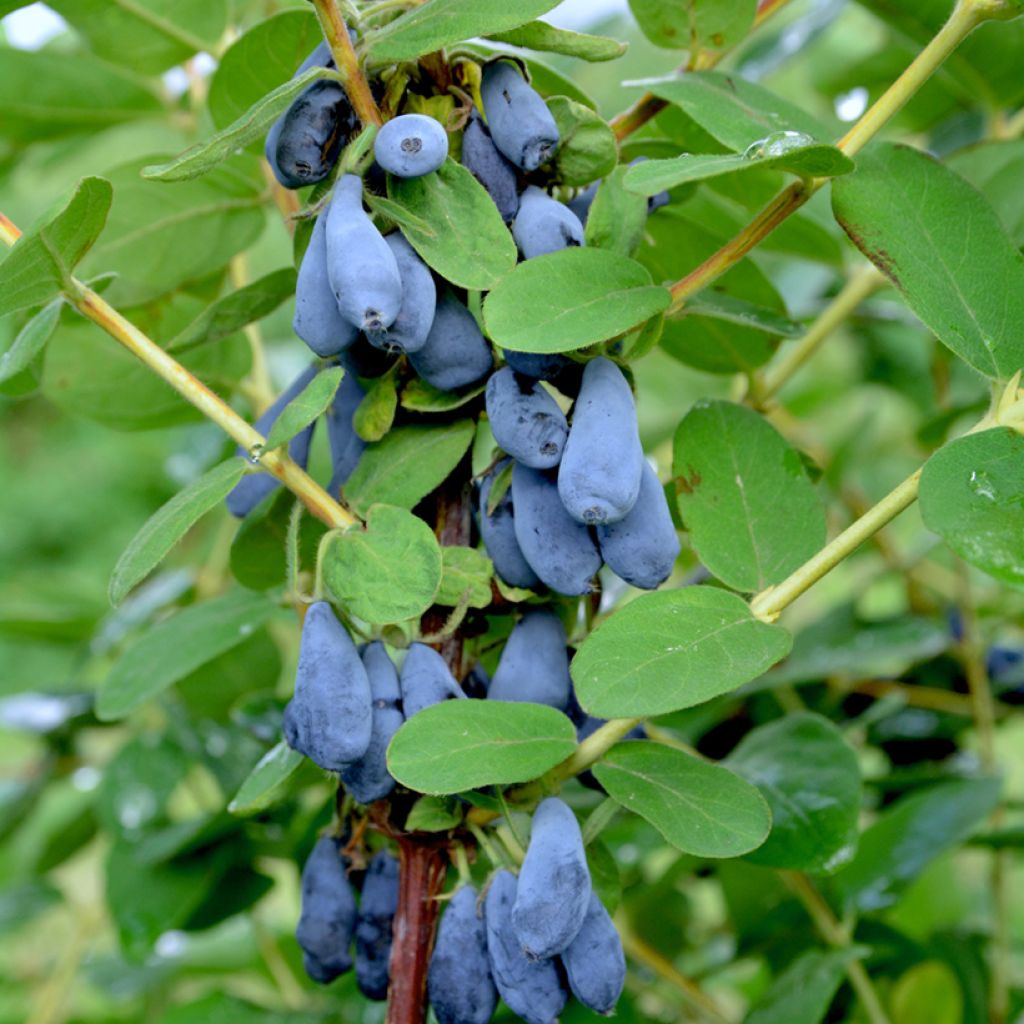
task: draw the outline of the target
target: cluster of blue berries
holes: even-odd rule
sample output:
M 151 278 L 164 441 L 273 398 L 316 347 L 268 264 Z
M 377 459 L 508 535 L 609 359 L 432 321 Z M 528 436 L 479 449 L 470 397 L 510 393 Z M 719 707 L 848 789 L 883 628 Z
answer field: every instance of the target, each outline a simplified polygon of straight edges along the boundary
M 395 367 L 447 393 L 486 386 L 483 403 L 498 454 L 479 482 L 477 527 L 498 575 L 510 586 L 571 596 L 588 594 L 603 563 L 634 587 L 655 588 L 670 575 L 680 547 L 664 490 L 643 455 L 631 385 L 613 359 L 494 351 L 457 288 L 434 273 L 398 228 L 383 235 L 364 205 L 365 191 L 382 172 L 402 179 L 433 174 L 448 160 L 449 135 L 437 120 L 414 112 L 393 117 L 376 133 L 368 181 L 341 168 L 328 201 L 318 212 L 297 279 L 294 330 L 318 358 L 256 422 L 263 433 L 324 366 L 341 365 L 347 370 L 325 418 L 332 454 L 331 492 L 339 494 L 366 447 L 353 425 L 369 380 Z M 535 811 L 529 847 L 519 876 L 500 869 L 482 894 L 463 883 L 448 900 L 430 967 L 429 994 L 439 1024 L 487 1024 L 500 997 L 521 1019 L 538 1024 L 554 1022 L 570 993 L 595 1012 L 611 1013 L 624 986 L 625 964 L 618 933 L 593 890 L 577 819 L 566 804 L 549 797 Z M 567 634 L 556 608 L 532 605 L 515 622 L 491 680 L 480 664 L 460 683 L 437 650 L 412 642 L 398 668 L 381 641 L 358 647 L 327 602 L 317 601 L 306 611 L 293 698 L 284 710 L 284 735 L 289 746 L 339 778 L 352 799 L 364 806 L 393 796 L 397 784 L 387 769 L 386 748 L 404 721 L 439 701 L 469 698 L 542 703 L 570 715 L 583 739 L 602 723 L 582 712 L 573 695 Z M 478 89 L 482 107 L 464 118 L 460 159 L 493 200 L 525 260 L 581 244 L 597 183 L 563 204 L 538 184 L 560 145 L 559 130 L 547 105 L 512 60 L 498 59 L 483 66 Z M 386 999 L 392 930 L 399 894 L 398 861 L 384 850 L 372 857 L 364 879 L 335 837 L 320 838 L 304 867 L 298 939 L 310 978 L 325 984 L 355 966 L 359 987 L 371 999 Z M 359 125 L 344 90 L 333 80 L 311 84 L 273 126 L 266 143 L 266 158 L 281 185 L 291 189 L 327 181 Z M 267 474 L 247 476 L 227 499 L 232 512 L 243 517 L 279 485 Z M 305 467 L 314 424 L 290 441 L 290 456 Z M 325 43 L 300 67 L 333 66 Z

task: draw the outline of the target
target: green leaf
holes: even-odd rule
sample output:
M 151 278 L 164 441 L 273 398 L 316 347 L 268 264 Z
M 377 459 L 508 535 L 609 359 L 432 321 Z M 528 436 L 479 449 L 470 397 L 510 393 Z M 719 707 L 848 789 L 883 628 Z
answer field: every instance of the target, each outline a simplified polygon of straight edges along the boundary
M 561 181 L 568 185 L 585 185 L 612 172 L 618 160 L 618 148 L 614 134 L 608 124 L 595 112 L 585 105 L 563 96 L 555 96 L 547 103 L 559 129 L 560 141 L 555 160 L 555 171 Z
M 849 173 L 854 169 L 854 162 L 834 146 L 816 143 L 808 139 L 804 143 L 796 145 L 777 155 L 770 155 L 770 147 L 750 156 L 743 154 L 686 154 L 670 159 L 648 160 L 629 169 L 625 182 L 627 189 L 644 196 L 650 196 L 685 183 L 727 175 L 767 169 L 778 170 L 804 177 L 832 177 Z
M 925 465 L 920 484 L 921 511 L 926 526 L 941 537 L 954 551 L 972 565 L 1009 584 L 1019 587 L 1024 583 L 1024 436 L 1010 428 L 997 428 L 963 437 L 943 447 Z
M 321 416 L 332 402 L 345 372 L 342 367 L 332 367 L 318 373 L 302 392 L 285 407 L 273 424 L 267 438 L 266 450 L 272 450 L 285 444 Z
M 367 512 L 365 528 L 354 527 L 338 535 L 325 551 L 322 569 L 325 585 L 337 602 L 349 613 L 369 623 L 380 624 L 396 623 L 421 615 L 434 601 L 442 578 L 442 554 L 435 535 L 427 524 L 404 509 L 375 503 Z
M 896 285 L 913 311 L 953 352 L 984 375 L 995 378 L 1009 377 L 1024 365 L 1024 258 L 1010 239 L 994 210 L 972 187 L 933 158 L 908 147 L 878 143 L 859 157 L 856 173 L 833 183 L 832 202 L 835 216 L 855 244 Z
M 630 168 L 620 166 L 604 178 L 595 195 L 589 211 L 585 226 L 585 240 L 587 245 L 609 250 L 625 256 L 632 256 L 643 237 L 648 215 L 647 203 L 645 199 L 626 190 L 623 179 Z
M 814 873 L 828 871 L 851 859 L 856 848 L 861 797 L 861 778 L 856 754 L 836 727 L 822 716 L 800 711 L 751 731 L 728 758 L 728 765 L 761 790 L 772 811 L 772 831 L 764 845 L 747 856 L 751 862 L 767 866 Z
M 463 819 L 463 815 L 457 801 L 437 796 L 423 796 L 416 801 L 406 818 L 404 827 L 406 831 L 443 832 L 459 826 Z
M 401 394 L 400 403 L 402 407 L 411 411 L 423 413 L 445 413 L 465 405 L 484 392 L 486 383 L 480 385 L 467 391 L 459 392 L 447 392 L 439 390 L 421 378 L 415 377 L 407 382 Z
M 521 27 L 503 32 L 490 33 L 488 38 L 510 45 L 534 50 L 551 52 L 592 62 L 600 62 L 616 59 L 626 52 L 628 44 L 611 38 L 575 32 L 559 28 L 542 21 L 531 21 Z
M 0 77 L 0 108 L 3 112 L 3 133 L 8 140 L 28 142 L 75 133 L 98 133 L 111 126 L 138 119 L 157 116 L 163 113 L 163 107 L 156 95 L 137 77 L 83 52 L 29 51 L 5 47 L 3 51 L 3 73 Z
M 460 461 L 472 442 L 475 428 L 472 420 L 466 419 L 455 423 L 436 426 L 413 424 L 394 429 L 378 443 L 370 446 L 365 450 L 356 469 L 344 487 L 344 496 L 358 514 L 363 515 L 373 504 L 382 503 L 410 509 L 443 482 Z
M 97 716 L 104 721 L 118 720 L 210 660 L 240 644 L 275 613 L 276 605 L 264 595 L 238 590 L 215 599 L 188 607 L 147 631 L 127 649 L 115 663 L 100 689 L 97 700 Z
M 115 193 L 106 230 L 82 267 L 87 274 L 110 270 L 119 274 L 108 293 L 111 303 L 120 307 L 144 303 L 224 268 L 231 258 L 251 245 L 259 237 L 265 222 L 263 189 L 265 185 L 254 158 L 234 158 L 203 178 L 170 188 L 140 177 L 142 167 L 153 161 L 145 156 L 117 167 L 108 174 Z
M 673 49 L 689 49 L 693 55 L 703 49 L 719 50 L 736 45 L 752 27 L 757 6 L 756 0 L 628 0 L 631 10 L 645 36 L 657 46 Z
M 587 712 L 602 717 L 644 717 L 695 706 L 734 689 L 760 675 L 788 652 L 792 640 L 785 629 L 756 620 L 746 603 L 734 594 L 710 587 L 698 586 L 642 595 L 615 612 L 582 642 L 570 667 L 579 700 Z
M 856 858 L 833 877 L 834 887 L 845 912 L 880 910 L 896 902 L 900 894 L 932 860 L 947 849 L 960 843 L 992 812 L 999 799 L 1002 780 L 995 778 L 976 778 L 945 782 L 901 799 L 889 808 L 862 834 Z
M 381 29 L 368 33 L 364 43 L 369 61 L 380 63 L 411 60 L 449 45 L 479 36 L 486 36 L 513 29 L 526 24 L 557 6 L 558 0 L 521 0 L 511 5 L 506 0 L 427 0 L 427 2 L 407 12 Z
M 388 195 L 395 205 L 415 219 L 399 221 L 403 234 L 427 264 L 448 281 L 466 289 L 483 290 L 491 288 L 516 265 L 516 246 L 494 203 L 486 191 L 466 168 L 448 159 L 436 173 L 405 179 L 388 176 Z M 425 231 L 419 224 L 430 226 Z
M 27 369 L 53 335 L 59 321 L 63 302 L 62 297 L 54 300 L 33 316 L 20 331 L 11 345 L 0 357 L 0 382 L 6 381 Z
M 353 427 L 358 436 L 368 442 L 380 441 L 391 429 L 397 408 L 398 399 L 394 374 L 388 373 L 376 380 L 363 397 L 353 416 Z
M 696 856 L 718 858 L 735 857 L 753 850 L 765 840 L 771 825 L 770 808 L 756 788 L 728 769 L 675 749 L 645 740 L 634 740 L 615 745 L 594 768 L 594 773 L 611 797 L 649 822 L 676 848 Z
M 317 19 L 310 9 L 283 11 L 256 24 L 233 42 L 221 56 L 210 83 L 208 107 L 215 128 L 221 131 L 237 120 L 264 97 L 291 78 L 296 70 L 323 38 Z
M 332 75 L 325 67 L 313 67 L 284 83 L 265 96 L 229 126 L 205 142 L 193 146 L 170 161 L 144 167 L 141 174 L 147 179 L 165 182 L 185 181 L 201 176 L 236 153 L 240 149 L 263 137 L 277 118 L 307 86 L 318 80 Z
M 88 42 L 90 49 L 105 60 L 143 73 L 156 74 L 183 62 L 199 51 L 215 52 L 228 20 L 227 0 L 137 0 L 114 2 L 107 0 L 54 0 L 49 6 L 68 21 Z
M 401 783 L 414 791 L 436 795 L 452 794 L 487 785 L 505 785 L 533 780 L 570 756 L 576 748 L 575 730 L 569 719 L 559 711 L 543 705 L 520 702 L 453 700 L 425 708 L 402 726 L 390 744 L 387 757 L 390 773 Z
M 269 750 L 258 762 L 230 802 L 227 809 L 230 813 L 241 816 L 255 815 L 274 805 L 280 798 L 285 783 L 296 772 L 303 762 L 303 756 L 292 749 L 282 740 Z
M 932 658 L 946 650 L 950 643 L 948 624 L 943 620 L 909 616 L 877 621 L 866 621 L 857 617 L 853 604 L 844 604 L 832 610 L 825 616 L 801 629 L 795 639 L 792 652 L 785 662 L 773 669 L 762 681 L 766 686 L 803 682 L 834 676 L 851 675 L 861 678 L 880 677 L 900 677 L 913 663 Z
M 484 304 L 484 318 L 491 338 L 500 346 L 517 351 L 544 353 L 567 352 L 616 337 L 668 308 L 671 298 L 667 289 L 653 284 L 649 272 L 637 262 L 611 251 L 583 247 L 569 248 L 522 262 L 490 292 Z
M 773 310 L 723 292 L 705 290 L 687 302 L 682 311 L 682 316 L 692 316 L 703 317 L 753 329 L 778 337 L 794 338 L 802 335 L 805 329 L 800 324 Z
M 893 1024 L 962 1024 L 965 1019 L 963 990 L 953 967 L 938 960 L 930 960 L 915 965 L 905 972 L 894 985 L 891 998 Z
M 1024 246 L 1024 194 L 1019 186 L 1024 169 L 1024 140 L 1016 139 L 979 144 L 951 154 L 945 163 L 949 168 L 964 178 L 984 195 L 997 211 L 1010 236 L 1018 247 Z
M 762 142 L 779 131 L 798 131 L 819 140 L 830 138 L 834 133 L 808 113 L 769 91 L 734 74 L 701 71 L 655 79 L 647 79 L 629 83 L 646 88 L 657 96 L 678 107 L 717 140 L 728 148 L 741 153 L 754 143 Z
M 296 273 L 293 268 L 287 267 L 268 274 L 261 278 L 230 293 L 205 309 L 199 316 L 168 343 L 167 350 L 178 353 L 222 340 L 244 327 L 269 315 L 295 292 Z
M 436 604 L 453 607 L 467 600 L 470 608 L 484 609 L 490 605 L 492 600 L 491 581 L 493 577 L 493 565 L 484 552 L 473 548 L 458 546 L 447 546 L 442 548 L 443 572 L 440 589 L 437 594 Z
M 697 403 L 678 426 L 674 439 L 673 464 L 679 510 L 695 549 L 708 570 L 734 589 L 754 592 L 782 580 L 825 545 L 826 528 L 823 504 L 807 476 L 801 457 L 769 423 L 754 411 L 725 401 Z
M 69 198 L 56 213 L 22 236 L 0 262 L 0 316 L 49 302 L 62 291 L 72 289 L 71 276 L 76 266 L 92 246 L 105 226 L 112 199 L 112 186 L 105 178 L 88 177 L 80 180 Z
M 110 580 L 109 595 L 112 605 L 119 605 L 135 585 L 147 576 L 163 559 L 192 526 L 207 512 L 223 500 L 245 473 L 247 464 L 242 459 L 232 458 L 214 467 L 177 494 L 151 517 L 134 537 L 118 560 Z
M 865 951 L 859 947 L 827 951 L 812 950 L 802 955 L 777 977 L 745 1019 L 744 1024 L 820 1024 L 843 980 L 848 964 L 864 955 Z

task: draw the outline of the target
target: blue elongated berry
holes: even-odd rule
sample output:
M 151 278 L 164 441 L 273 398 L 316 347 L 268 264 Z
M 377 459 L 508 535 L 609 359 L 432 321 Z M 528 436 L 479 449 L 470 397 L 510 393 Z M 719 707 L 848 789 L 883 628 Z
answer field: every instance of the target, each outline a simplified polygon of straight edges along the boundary
M 510 223 L 517 213 L 519 205 L 518 177 L 515 166 L 499 151 L 479 114 L 474 111 L 464 131 L 462 143 L 462 163 L 485 189 L 491 197 L 505 222 Z
M 377 162 L 385 171 L 402 178 L 419 177 L 437 170 L 442 166 L 447 156 L 449 147 L 447 133 L 440 123 L 431 117 L 419 114 L 411 113 L 398 116 L 384 124 L 375 138 L 374 153 Z
M 570 208 L 554 199 L 541 189 L 531 185 L 522 194 L 518 213 L 512 227 L 513 236 L 524 259 L 528 259 L 555 252 L 568 247 L 584 245 L 584 230 L 581 221 Z
M 534 171 L 554 155 L 559 144 L 559 131 L 554 119 L 541 96 L 528 84 L 515 66 L 507 61 L 500 61 L 486 66 L 483 72 L 480 93 L 489 130 L 496 146 L 513 164 L 527 172 Z
M 598 897 L 592 893 L 583 923 L 577 936 L 561 955 L 571 991 L 578 1001 L 597 1014 L 608 1015 L 613 1011 L 624 989 L 626 973 L 626 964 L 621 939 L 610 916 Z
M 361 378 L 375 379 L 387 372 L 396 362 L 396 354 L 376 348 L 362 334 L 350 347 L 338 355 L 337 360 L 346 370 Z
M 288 744 L 326 770 L 338 771 L 363 757 L 369 747 L 372 727 L 372 705 L 369 679 L 353 642 L 327 602 L 319 600 L 308 609 L 302 631 L 294 695 L 285 709 L 284 730 Z
M 590 592 L 593 578 L 601 566 L 601 557 L 595 541 L 588 527 L 572 518 L 563 505 L 554 476 L 548 472 L 536 470 L 517 464 L 514 468 L 511 488 L 516 539 L 527 562 L 541 580 L 554 591 L 575 597 Z
M 332 475 L 328 489 L 332 495 L 336 495 L 355 469 L 367 443 L 357 434 L 353 425 L 353 417 L 365 393 L 355 373 L 346 371 L 325 417 L 332 462 Z
M 279 182 L 286 188 L 294 189 L 313 184 L 326 178 L 336 162 L 342 143 L 358 125 L 358 119 L 341 85 L 335 81 L 320 80 L 313 83 L 302 92 L 272 126 L 265 142 L 265 156 Z M 334 61 L 325 41 L 317 47 L 295 72 L 296 77 L 313 66 L 334 67 Z
M 560 618 L 548 608 L 528 611 L 514 627 L 504 648 L 488 692 L 488 699 L 540 703 L 562 710 L 569 704 L 571 688 L 566 634 Z
M 419 351 L 426 343 L 435 315 L 437 300 L 437 287 L 431 272 L 402 234 L 396 230 L 384 238 L 396 258 L 402 281 L 402 304 L 397 318 L 391 326 L 383 331 L 367 333 L 367 338 L 374 346 L 383 350 L 410 353 Z
M 428 991 L 430 1003 L 439 1024 L 488 1024 L 496 1008 L 497 992 L 491 975 L 487 949 L 486 926 L 479 908 L 477 890 L 471 886 L 465 886 L 457 891 L 448 903 L 441 919 L 428 973 Z
M 558 465 L 568 434 L 568 424 L 564 415 L 552 396 L 532 379 L 518 375 L 509 367 L 504 367 L 490 376 L 486 390 L 486 409 L 492 432 L 498 445 L 519 462 L 532 468 L 548 469 Z
M 639 495 L 632 508 L 623 519 L 616 523 L 599 526 L 596 531 L 602 556 L 606 564 L 621 578 L 635 587 L 651 590 L 655 589 L 670 576 L 681 547 L 664 490 L 654 470 L 644 461 Z
M 485 898 L 485 912 L 488 956 L 493 980 L 500 995 L 512 1012 L 529 1024 L 557 1024 L 557 1019 L 567 1000 L 568 994 L 560 962 L 550 959 L 538 959 L 527 956 L 512 924 L 513 907 L 517 899 L 517 878 L 506 870 L 501 870 L 493 878 Z
M 313 980 L 325 985 L 353 967 L 350 950 L 357 919 L 356 899 L 347 877 L 339 842 L 332 836 L 323 836 L 317 842 L 303 867 L 301 879 L 301 912 L 296 931 L 296 938 L 303 951 L 306 971 Z
M 362 331 L 380 332 L 395 323 L 402 304 L 402 281 L 395 255 L 362 207 L 362 180 L 356 175 L 346 174 L 337 181 L 327 214 L 326 241 L 328 277 L 341 313 L 348 323 Z
M 342 317 L 328 279 L 326 235 L 327 217 L 325 212 L 318 216 L 298 273 L 293 327 L 296 333 L 319 357 L 330 357 L 349 347 L 358 338 L 358 329 Z
M 432 648 L 422 643 L 413 643 L 409 648 L 400 675 L 404 717 L 409 720 L 417 713 L 427 707 L 445 700 L 465 698 L 464 693 L 440 654 Z
M 281 486 L 279 481 L 268 473 L 250 473 L 243 477 L 227 496 L 226 505 L 232 515 L 243 519 L 259 503 Z M 254 428 L 265 437 L 286 406 L 304 390 L 318 373 L 318 367 L 314 364 L 305 369 L 255 422 Z M 288 445 L 289 456 L 304 469 L 307 463 L 315 422 L 292 438 Z M 237 454 L 245 456 L 246 452 L 238 447 Z
M 387 746 L 404 721 L 401 706 L 401 692 L 398 674 L 382 643 L 375 642 L 368 645 L 361 658 L 369 679 L 373 704 L 371 737 L 367 751 L 362 758 L 341 770 L 341 779 L 352 798 L 365 805 L 384 798 L 394 789 L 395 781 L 387 769 L 386 758 Z
M 515 528 L 511 488 L 506 491 L 492 513 L 488 514 L 487 508 L 492 488 L 498 474 L 510 463 L 507 459 L 485 477 L 481 484 L 479 506 L 479 526 L 484 545 L 498 575 L 509 585 L 529 589 L 540 585 L 540 579 L 527 561 L 520 547 Z
M 635 406 L 630 386 L 618 366 L 603 356 L 588 362 L 584 372 L 580 392 L 573 411 L 570 431 L 559 470 L 558 489 L 566 510 L 579 522 L 594 525 L 618 522 L 626 516 L 637 500 L 640 490 L 644 458 L 640 440 Z
M 356 955 L 355 962 L 357 982 L 361 991 L 368 999 L 379 1001 L 386 999 L 389 979 L 389 964 L 392 942 L 393 921 L 399 903 L 399 862 L 390 852 L 383 850 L 375 855 L 369 865 L 363 885 L 358 920 L 355 933 Z
M 492 351 L 469 310 L 447 289 L 438 302 L 433 323 L 424 346 L 409 356 L 410 362 L 419 376 L 441 391 L 453 391 L 478 383 L 493 367 Z
M 572 810 L 560 799 L 552 797 L 542 801 L 534 812 L 528 849 L 519 877 L 517 893 L 512 912 L 512 924 L 517 937 L 528 955 L 542 958 L 555 956 L 564 952 L 579 933 L 588 909 L 592 888 L 581 832 Z

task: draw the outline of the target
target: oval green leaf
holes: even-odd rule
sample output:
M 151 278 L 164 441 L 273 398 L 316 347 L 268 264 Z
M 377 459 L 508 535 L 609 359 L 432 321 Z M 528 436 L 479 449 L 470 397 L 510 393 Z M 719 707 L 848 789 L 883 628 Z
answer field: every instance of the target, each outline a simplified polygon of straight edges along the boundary
M 771 825 L 771 814 L 767 803 L 756 788 L 728 769 L 666 746 L 643 740 L 618 743 L 594 768 L 594 773 L 612 798 L 649 822 L 676 848 L 695 856 L 718 858 L 735 857 L 749 852 L 764 842 Z
M 650 196 L 685 183 L 756 170 L 779 170 L 800 176 L 831 177 L 846 174 L 854 169 L 853 160 L 831 145 L 809 142 L 775 156 L 760 155 L 751 157 L 741 154 L 686 154 L 670 159 L 650 160 L 630 168 L 625 179 L 626 188 L 640 195 Z
M 302 765 L 303 756 L 290 748 L 282 739 L 259 760 L 228 805 L 228 812 L 242 817 L 259 813 L 276 803 L 284 784 Z
M 787 654 L 792 638 L 784 628 L 756 620 L 746 603 L 734 594 L 709 587 L 692 587 L 643 595 L 625 605 L 600 626 L 581 644 L 570 668 L 580 703 L 588 712 L 600 717 L 647 717 L 694 706 L 731 691 L 758 676 Z
M 674 438 L 673 465 L 679 510 L 696 551 L 709 571 L 734 589 L 751 592 L 779 582 L 823 547 L 827 535 L 824 508 L 799 455 L 769 423 L 754 411 L 726 401 L 699 402 L 680 423 Z
M 490 33 L 488 38 L 510 45 L 540 51 L 556 53 L 592 62 L 601 62 L 616 59 L 626 52 L 628 44 L 608 37 L 579 33 L 559 28 L 542 21 L 532 21 L 520 27 L 503 32 Z
M 858 158 L 858 171 L 833 183 L 832 203 L 835 216 L 856 246 L 898 287 L 909 306 L 949 349 L 978 371 L 992 378 L 1009 377 L 1024 365 L 1024 259 L 994 210 L 974 188 L 932 157 L 908 147 L 884 143 L 873 146 Z
M 555 172 L 563 184 L 582 186 L 610 174 L 615 168 L 618 157 L 618 146 L 612 129 L 598 114 L 585 105 L 565 96 L 555 96 L 547 102 L 559 130 L 560 142 L 555 161 Z
M 576 748 L 576 733 L 571 721 L 562 713 L 545 705 L 497 701 L 457 700 L 430 706 L 405 723 L 394 737 L 387 754 L 388 767 L 395 779 L 415 791 L 435 795 L 452 794 L 487 785 L 505 785 L 533 780 L 570 756 Z
M 467 289 L 485 290 L 490 288 L 515 267 L 517 255 L 515 243 L 497 208 L 486 191 L 468 170 L 449 158 L 436 173 L 410 178 L 389 177 L 388 192 L 391 203 L 387 209 L 397 217 L 403 233 L 425 262 L 448 281 Z M 402 219 L 400 210 L 410 216 Z
M 749 861 L 771 867 L 816 873 L 832 870 L 852 858 L 856 848 L 861 797 L 861 777 L 856 754 L 835 725 L 818 715 L 800 711 L 758 728 L 747 735 L 728 759 L 728 765 L 761 790 L 772 812 L 772 831 L 764 845 L 748 855 Z
M 742 39 L 753 25 L 757 4 L 756 0 L 629 0 L 629 6 L 645 36 L 657 46 L 672 49 L 689 49 L 693 54 L 703 49 L 719 50 L 733 45 Z
M 1019 587 L 1024 585 L 1024 436 L 1010 428 L 998 428 L 959 438 L 941 449 L 927 462 L 922 475 L 920 489 L 921 510 L 926 526 L 941 537 L 964 560 L 1004 582 Z
M 462 458 L 472 441 L 475 431 L 474 422 L 468 419 L 440 426 L 413 424 L 394 429 L 378 443 L 370 446 L 365 450 L 356 469 L 343 489 L 345 497 L 359 515 L 363 515 L 372 504 L 383 503 L 410 509 L 445 480 Z
M 322 569 L 324 582 L 331 594 L 346 611 L 367 622 L 378 624 L 397 623 L 420 615 L 434 602 L 442 577 L 442 553 L 434 533 L 425 522 L 404 509 L 386 505 L 374 505 L 368 511 L 365 527 L 354 527 L 338 535 L 326 549 Z
M 114 569 L 109 586 L 109 595 L 112 605 L 118 605 L 133 587 L 155 568 L 184 535 L 204 514 L 222 501 L 246 472 L 246 462 L 239 458 L 232 458 L 209 470 L 166 503 L 143 525 L 120 557 Z
M 427 0 L 379 30 L 367 34 L 365 45 L 368 58 L 375 62 L 406 61 L 473 37 L 490 35 L 522 26 L 557 6 L 559 0 L 518 0 L 514 4 L 504 0 Z
M 568 352 L 616 337 L 667 309 L 671 298 L 667 289 L 653 284 L 650 274 L 641 264 L 615 252 L 593 248 L 570 248 L 522 262 L 490 292 L 484 304 L 484 318 L 491 337 L 497 344 L 515 351 L 542 353 Z
M 266 450 L 271 450 L 285 444 L 322 415 L 331 403 L 340 384 L 345 371 L 342 367 L 332 367 L 317 374 L 313 379 L 282 411 L 273 424 L 267 437 Z
M 132 644 L 115 663 L 100 689 L 97 700 L 97 715 L 103 722 L 121 719 L 150 699 L 214 658 L 240 644 L 276 613 L 277 605 L 264 595 L 238 589 L 213 600 L 190 606 L 152 628 Z

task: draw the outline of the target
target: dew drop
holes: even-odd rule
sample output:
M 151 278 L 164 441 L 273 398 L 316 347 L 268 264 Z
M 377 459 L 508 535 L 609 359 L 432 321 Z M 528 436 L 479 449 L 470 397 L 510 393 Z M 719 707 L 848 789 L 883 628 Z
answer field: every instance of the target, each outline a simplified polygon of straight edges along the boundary
M 968 484 L 969 487 L 973 493 L 989 501 L 996 502 L 996 493 L 994 488 L 988 475 L 985 471 L 972 471 Z
M 265 452 L 265 445 L 259 442 L 254 444 L 248 449 L 247 454 L 248 459 L 251 464 L 256 465 L 260 462 Z

